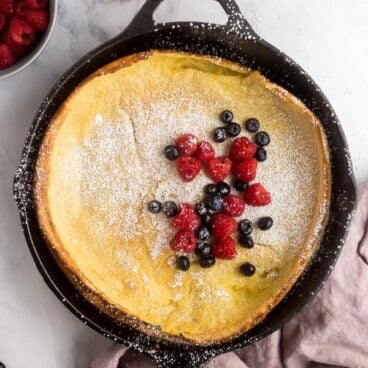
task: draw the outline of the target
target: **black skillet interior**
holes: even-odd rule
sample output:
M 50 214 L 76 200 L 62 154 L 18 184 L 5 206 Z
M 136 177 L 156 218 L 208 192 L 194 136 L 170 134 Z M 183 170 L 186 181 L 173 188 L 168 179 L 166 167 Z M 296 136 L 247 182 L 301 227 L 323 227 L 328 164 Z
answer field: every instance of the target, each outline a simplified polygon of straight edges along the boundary
M 313 80 L 292 60 L 257 36 L 242 15 L 234 0 L 217 0 L 230 18 L 225 26 L 184 22 L 164 24 L 155 24 L 152 17 L 154 11 L 163 0 L 148 0 L 125 31 L 117 37 L 92 51 L 75 64 L 55 85 L 40 107 L 31 127 L 22 153 L 22 157 L 14 182 L 14 193 L 19 210 L 23 229 L 30 250 L 40 272 L 48 285 L 58 298 L 82 321 L 110 339 L 128 346 L 132 346 L 154 358 L 160 367 L 198 367 L 218 354 L 239 348 L 256 341 L 276 330 L 286 321 L 292 317 L 305 305 L 324 283 L 333 268 L 344 242 L 355 204 L 355 187 L 348 148 L 337 118 L 328 101 Z M 327 134 L 332 164 L 332 199 L 328 224 L 321 245 L 313 261 L 303 275 L 284 300 L 266 317 L 264 321 L 247 333 L 232 340 L 203 347 L 183 343 L 171 342 L 148 336 L 118 322 L 97 309 L 79 295 L 55 262 L 41 234 L 34 212 L 32 187 L 35 162 L 42 138 L 51 118 L 73 89 L 89 75 L 104 65 L 126 55 L 152 49 L 171 49 L 221 57 L 259 70 L 272 81 L 280 85 L 302 100 L 320 119 Z

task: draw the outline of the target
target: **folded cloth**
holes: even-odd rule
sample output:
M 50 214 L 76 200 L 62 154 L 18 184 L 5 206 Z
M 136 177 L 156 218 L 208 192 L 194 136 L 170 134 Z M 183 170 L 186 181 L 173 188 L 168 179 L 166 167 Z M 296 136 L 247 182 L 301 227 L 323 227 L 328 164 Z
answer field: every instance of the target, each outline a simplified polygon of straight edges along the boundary
M 235 353 L 228 353 L 216 358 L 209 363 L 207 368 L 311 368 L 334 367 L 367 368 L 368 364 L 368 183 L 360 189 L 357 212 L 354 217 L 348 238 L 334 271 L 324 287 L 309 305 L 296 317 L 286 324 L 283 328 L 264 339 Z M 114 345 L 92 363 L 92 368 L 153 368 L 157 366 L 145 356 L 128 349 L 119 345 Z

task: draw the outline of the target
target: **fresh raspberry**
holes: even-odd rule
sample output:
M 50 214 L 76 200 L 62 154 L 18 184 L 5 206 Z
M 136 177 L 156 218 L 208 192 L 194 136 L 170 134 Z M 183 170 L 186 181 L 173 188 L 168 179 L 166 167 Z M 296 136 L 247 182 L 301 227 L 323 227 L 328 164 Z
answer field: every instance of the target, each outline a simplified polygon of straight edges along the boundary
M 31 26 L 20 18 L 21 17 L 14 17 L 11 19 L 10 26 L 10 34 L 13 41 L 17 44 L 25 46 L 32 44 L 36 37 L 35 32 Z
M 7 22 L 5 15 L 1 12 L 0 13 L 0 33 L 5 29 Z
M 177 232 L 173 238 L 170 243 L 171 249 L 178 252 L 189 253 L 190 253 L 194 252 L 196 245 L 196 238 L 194 232 L 186 230 L 181 230 Z
M 230 148 L 230 152 L 229 155 L 230 159 L 234 161 L 238 161 L 246 159 L 253 157 L 256 152 L 257 148 L 255 144 L 254 144 L 246 137 L 242 137 L 240 138 L 236 138 L 233 142 Z
M 213 245 L 212 248 L 212 255 L 217 258 L 220 259 L 230 260 L 236 257 L 237 255 L 234 239 L 229 236 L 221 240 L 216 241 Z
M 250 185 L 246 191 L 244 197 L 245 202 L 250 205 L 255 206 L 265 206 L 271 203 L 271 194 L 264 188 L 262 184 L 258 183 L 257 183 Z
M 6 44 L 0 44 L 0 69 L 4 69 L 9 67 L 13 65 L 15 62 L 15 57 L 13 52 L 10 47 Z
M 220 182 L 224 180 L 229 174 L 231 170 L 231 166 L 232 164 L 229 158 L 224 156 L 220 157 L 218 157 L 211 159 L 206 162 L 206 167 L 208 176 L 214 181 L 216 182 Z
M 11 49 L 16 56 L 22 56 L 29 52 L 30 48 L 30 46 L 27 46 L 16 44 L 13 40 L 8 30 L 4 35 L 3 40 L 4 38 L 4 41 Z
M 220 239 L 223 239 L 227 237 L 237 229 L 237 224 L 235 220 L 230 216 L 224 213 L 218 213 L 213 215 L 210 224 L 211 230 L 212 235 L 213 235 Z
M 14 0 L 0 0 L 0 10 L 3 14 L 7 18 L 12 16 L 14 12 L 15 5 Z
M 17 3 L 15 9 L 15 15 L 18 16 L 23 17 L 28 9 L 28 7 L 26 1 L 21 1 Z
M 244 211 L 245 207 L 245 204 L 243 199 L 237 196 L 230 194 L 231 195 L 227 195 L 224 199 L 223 206 L 225 212 L 229 215 L 233 217 L 237 217 L 242 215 Z
M 213 148 L 210 143 L 205 141 L 201 141 L 198 145 L 195 153 L 195 157 L 202 161 L 205 161 L 214 158 L 215 154 L 215 152 Z
M 47 29 L 48 25 L 48 12 L 44 10 L 40 9 L 38 10 L 27 10 L 24 15 L 25 19 L 30 26 L 35 30 L 40 32 L 44 32 Z
M 249 158 L 241 161 L 234 162 L 232 168 L 232 172 L 236 179 L 240 180 L 247 183 L 252 181 L 256 178 L 256 174 L 258 163 L 256 159 L 254 158 Z
M 190 134 L 184 134 L 180 136 L 176 139 L 176 144 L 181 154 L 185 155 L 186 156 L 191 156 L 196 152 L 198 144 L 198 140 L 194 135 Z
M 179 213 L 175 218 L 173 221 L 173 226 L 176 228 L 183 230 L 189 230 L 193 231 L 197 229 L 199 227 L 200 221 L 198 216 L 195 211 L 193 206 L 190 204 L 184 203 L 179 205 Z
M 184 181 L 189 182 L 191 181 L 197 176 L 201 169 L 201 162 L 197 159 L 193 157 L 182 156 L 177 159 L 176 164 L 177 170 L 179 174 Z
M 46 8 L 48 4 L 48 0 L 25 0 L 28 8 L 33 9 L 37 9 Z

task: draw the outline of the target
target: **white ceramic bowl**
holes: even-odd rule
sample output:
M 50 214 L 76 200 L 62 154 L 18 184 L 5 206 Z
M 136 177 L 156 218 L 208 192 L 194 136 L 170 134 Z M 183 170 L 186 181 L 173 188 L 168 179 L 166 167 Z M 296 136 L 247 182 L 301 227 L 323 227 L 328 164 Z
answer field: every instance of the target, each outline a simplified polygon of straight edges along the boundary
M 42 52 L 48 43 L 55 27 L 57 15 L 58 0 L 49 0 L 49 24 L 47 29 L 35 47 L 30 52 L 20 59 L 12 66 L 8 68 L 0 70 L 0 79 L 2 79 L 13 75 L 23 70 L 33 62 Z

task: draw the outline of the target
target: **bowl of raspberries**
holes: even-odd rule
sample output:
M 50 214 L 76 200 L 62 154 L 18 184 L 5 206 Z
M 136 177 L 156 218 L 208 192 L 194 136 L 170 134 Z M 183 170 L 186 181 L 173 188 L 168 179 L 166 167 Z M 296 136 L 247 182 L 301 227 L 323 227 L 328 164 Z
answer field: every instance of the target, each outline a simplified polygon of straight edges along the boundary
M 0 79 L 17 73 L 25 68 L 33 62 L 40 54 L 48 43 L 55 25 L 57 10 L 57 0 L 0 0 Z

